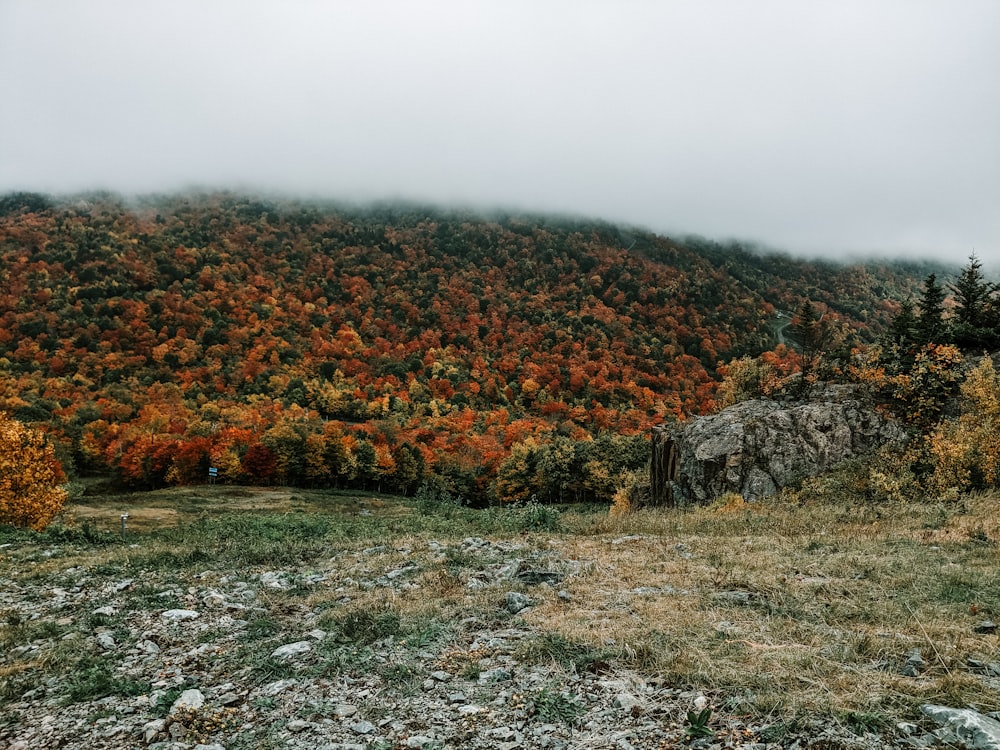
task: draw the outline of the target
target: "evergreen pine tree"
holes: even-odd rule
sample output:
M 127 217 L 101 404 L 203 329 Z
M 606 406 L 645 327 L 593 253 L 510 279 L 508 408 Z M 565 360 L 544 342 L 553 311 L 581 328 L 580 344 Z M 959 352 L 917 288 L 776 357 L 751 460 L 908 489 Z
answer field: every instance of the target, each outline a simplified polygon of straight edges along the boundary
M 932 273 L 925 279 L 923 293 L 919 304 L 920 310 L 916 322 L 917 344 L 937 343 L 946 343 L 946 328 L 943 318 L 944 289 L 937 281 L 936 274 Z
M 981 264 L 974 254 L 969 257 L 969 264 L 962 271 L 955 283 L 948 286 L 956 301 L 955 321 L 952 327 L 952 337 L 955 343 L 963 349 L 994 349 L 998 341 L 995 327 L 990 319 L 995 313 L 991 297 L 996 287 L 986 281 L 981 271 Z
M 914 312 L 913 300 L 909 297 L 900 304 L 899 311 L 891 323 L 889 334 L 890 342 L 904 348 L 909 348 L 915 341 L 917 319 Z
M 802 372 L 804 381 L 818 374 L 820 367 L 820 362 L 826 349 L 832 344 L 833 336 L 833 330 L 823 320 L 811 301 L 806 299 L 797 312 L 790 331 L 795 340 L 799 343 L 802 357 Z
M 986 282 L 981 270 L 981 264 L 974 254 L 970 256 L 968 266 L 964 268 L 954 284 L 948 286 L 954 296 L 956 304 L 955 315 L 957 322 L 975 328 L 983 326 L 985 312 L 992 286 Z

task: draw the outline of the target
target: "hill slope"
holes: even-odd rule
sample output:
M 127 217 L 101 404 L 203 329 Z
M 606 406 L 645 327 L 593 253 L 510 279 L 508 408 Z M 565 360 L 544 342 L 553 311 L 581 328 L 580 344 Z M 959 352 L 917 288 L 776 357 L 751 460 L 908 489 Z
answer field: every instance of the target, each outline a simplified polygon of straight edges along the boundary
M 263 201 L 229 194 L 148 198 L 132 205 L 108 194 L 61 202 L 23 193 L 0 199 L 0 404 L 23 420 L 47 424 L 79 470 L 112 471 L 139 484 L 200 480 L 211 463 L 229 480 L 378 483 L 411 490 L 427 470 L 461 479 L 463 493 L 482 493 L 513 446 L 527 439 L 585 441 L 605 431 L 634 435 L 655 423 L 712 408 L 718 362 L 772 347 L 770 323 L 776 308 L 793 309 L 806 296 L 869 339 L 886 325 L 895 299 L 915 290 L 926 268 L 900 265 L 838 266 L 764 255 L 700 240 L 683 242 L 597 222 L 514 216 L 484 217 L 395 204 L 361 209 Z

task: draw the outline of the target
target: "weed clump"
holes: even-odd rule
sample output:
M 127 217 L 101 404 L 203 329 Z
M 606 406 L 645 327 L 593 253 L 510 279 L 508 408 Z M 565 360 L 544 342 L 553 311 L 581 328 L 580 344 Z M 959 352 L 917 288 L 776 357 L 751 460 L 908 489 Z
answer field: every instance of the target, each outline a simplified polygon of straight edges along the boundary
M 551 506 L 543 505 L 533 499 L 525 503 L 519 503 L 508 505 L 498 508 L 490 508 L 482 514 L 481 521 L 487 532 L 512 533 L 539 531 L 556 532 L 561 530 L 562 526 L 560 512 Z

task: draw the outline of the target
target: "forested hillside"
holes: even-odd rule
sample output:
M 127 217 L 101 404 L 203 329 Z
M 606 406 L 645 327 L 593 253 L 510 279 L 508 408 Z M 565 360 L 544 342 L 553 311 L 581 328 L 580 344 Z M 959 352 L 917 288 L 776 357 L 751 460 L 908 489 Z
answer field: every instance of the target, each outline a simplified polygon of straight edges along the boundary
M 205 481 L 209 465 L 219 468 L 220 481 L 355 485 L 412 491 L 430 475 L 466 499 L 495 497 L 499 470 L 506 499 L 535 495 L 542 499 L 609 496 L 620 471 L 644 460 L 644 433 L 653 424 L 713 409 L 719 363 L 772 348 L 775 314 L 811 299 L 820 313 L 840 319 L 863 341 L 883 332 L 904 298 L 918 289 L 927 266 L 819 264 L 698 240 L 677 241 L 600 222 L 517 216 L 484 217 L 410 206 L 353 208 L 270 202 L 228 194 L 154 197 L 131 203 L 106 194 L 60 201 L 30 193 L 0 198 L 0 409 L 50 432 L 69 473 L 109 473 L 135 487 Z

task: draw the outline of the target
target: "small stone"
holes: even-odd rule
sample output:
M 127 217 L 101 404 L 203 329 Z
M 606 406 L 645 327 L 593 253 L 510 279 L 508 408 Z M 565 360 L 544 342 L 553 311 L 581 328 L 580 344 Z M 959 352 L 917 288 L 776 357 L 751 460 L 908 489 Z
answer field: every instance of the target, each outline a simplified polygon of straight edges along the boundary
M 552 571 L 535 570 L 528 569 L 519 571 L 516 576 L 518 580 L 528 585 L 538 585 L 543 583 L 554 584 L 560 582 L 565 578 L 564 574 Z
M 161 649 L 155 642 L 147 639 L 143 639 L 136 644 L 136 648 L 143 653 L 150 655 L 154 655 L 160 653 Z
M 274 659 L 291 660 L 299 657 L 311 651 L 312 647 L 308 641 L 302 641 L 283 645 L 274 650 L 271 655 Z
M 610 541 L 609 543 L 615 546 L 641 540 L 644 538 L 640 535 L 628 535 Z
M 426 745 L 433 743 L 435 741 L 433 738 L 421 735 L 413 735 L 408 737 L 405 743 L 406 747 L 411 748 L 422 748 Z
M 265 685 L 262 689 L 262 693 L 268 697 L 273 697 L 298 684 L 298 680 L 294 679 L 282 679 Z
M 356 714 L 358 710 L 357 706 L 350 704 L 338 704 L 334 709 L 334 714 L 340 718 L 347 718 Z
M 195 710 L 201 709 L 205 703 L 205 698 L 203 694 L 200 690 L 192 688 L 182 692 L 180 696 L 176 699 L 171 707 L 170 712 L 172 714 L 182 709 Z
M 166 723 L 164 719 L 157 719 L 147 723 L 143 727 L 143 736 L 145 744 L 150 744 L 155 741 L 158 736 L 164 732 L 165 725 Z
M 117 613 L 117 609 L 109 604 L 105 606 L 99 607 L 93 610 L 92 614 L 101 616 L 105 616 L 109 617 L 113 616 Z
M 299 719 L 295 719 L 287 722 L 286 728 L 293 733 L 298 733 L 304 731 L 312 726 L 310 722 Z
M 641 706 L 641 701 L 635 696 L 629 693 L 619 693 L 614 700 L 614 705 L 626 713 L 630 713 L 637 707 Z
M 272 571 L 268 571 L 260 574 L 260 579 L 261 585 L 267 588 L 278 590 L 287 590 L 291 588 L 291 585 L 286 574 L 281 572 Z
M 467 699 L 464 693 L 458 692 L 448 694 L 448 702 L 451 704 L 461 703 L 465 703 Z
M 227 692 L 217 697 L 216 702 L 222 706 L 231 706 L 241 701 L 239 695 L 233 692 Z
M 491 729 L 487 734 L 492 738 L 501 742 L 507 742 L 515 740 L 517 736 L 517 732 L 512 728 L 508 726 L 502 726 Z
M 376 730 L 375 725 L 368 721 L 364 720 L 351 724 L 350 729 L 357 734 L 366 735 L 373 734 Z
M 460 716 L 465 717 L 471 716 L 480 713 L 483 709 L 479 706 L 472 704 L 459 705 L 458 712 Z
M 202 601 L 205 607 L 216 609 L 226 607 L 226 601 L 225 596 L 220 593 L 215 591 L 211 591 L 203 596 Z
M 385 574 L 385 577 L 391 581 L 417 569 L 416 565 L 411 564 L 398 569 L 392 570 Z
M 511 591 L 506 593 L 505 598 L 505 607 L 510 614 L 516 614 L 531 605 L 531 600 L 525 594 L 518 592 Z
M 162 612 L 160 617 L 165 620 L 176 622 L 196 619 L 201 616 L 197 611 L 182 609 L 173 609 Z
M 909 654 L 905 663 L 900 672 L 903 676 L 912 677 L 916 677 L 927 668 L 927 663 L 923 658 L 919 649 L 913 649 Z
M 565 590 L 560 590 L 557 594 L 558 598 L 563 601 L 571 601 L 573 598 L 569 592 Z
M 977 624 L 974 628 L 974 632 L 978 634 L 991 634 L 996 632 L 997 628 L 997 624 L 989 620 L 985 620 Z
M 495 668 L 497 669 L 487 670 L 480 673 L 478 680 L 481 684 L 486 684 L 512 680 L 513 676 L 511 672 L 501 668 Z
M 112 634 L 109 632 L 99 632 L 96 637 L 98 645 L 104 650 L 107 651 L 114 650 L 117 645 Z
M 309 631 L 306 635 L 311 638 L 317 641 L 321 641 L 325 639 L 327 635 L 327 632 L 321 629 L 316 629 Z
M 430 673 L 430 677 L 439 682 L 446 682 L 452 680 L 452 675 L 446 671 L 441 670 Z

